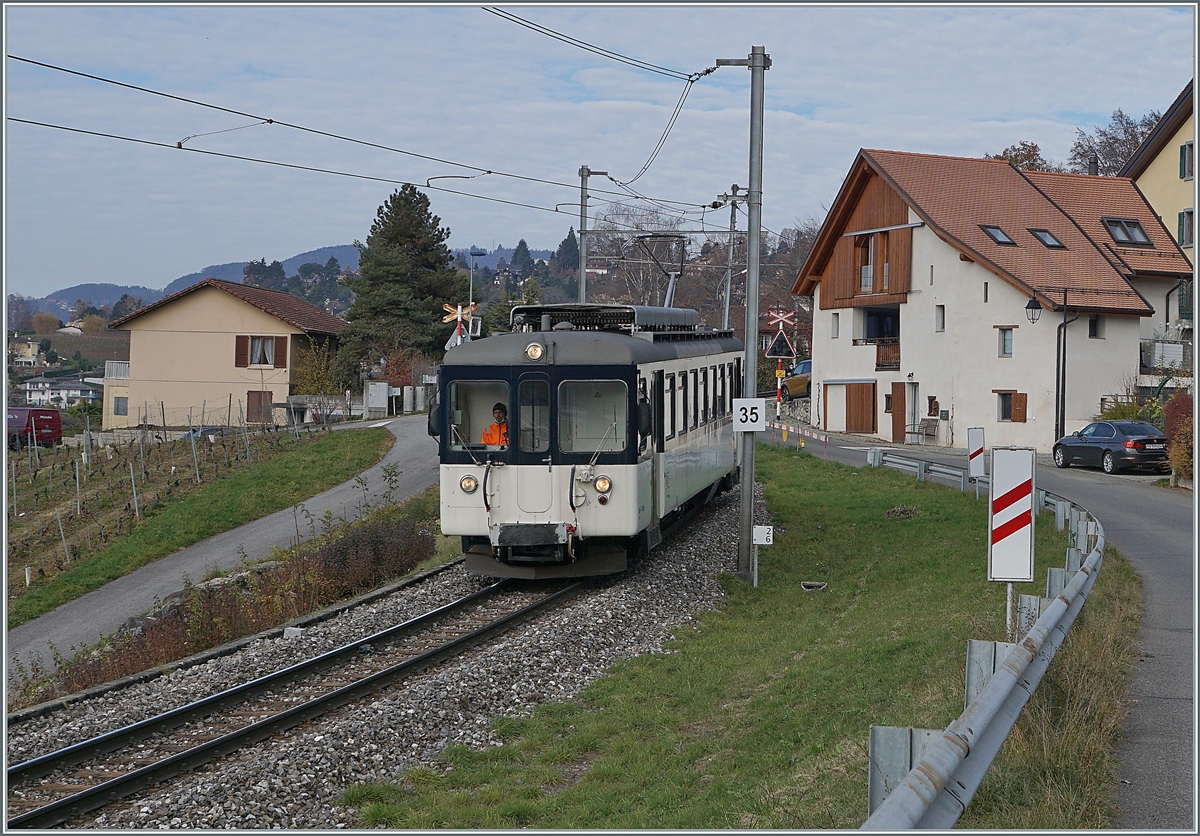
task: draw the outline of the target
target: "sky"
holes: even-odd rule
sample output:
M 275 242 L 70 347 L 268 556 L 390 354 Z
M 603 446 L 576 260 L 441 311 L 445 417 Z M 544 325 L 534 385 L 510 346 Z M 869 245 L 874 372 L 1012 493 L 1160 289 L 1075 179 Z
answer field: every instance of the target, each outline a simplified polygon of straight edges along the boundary
M 159 287 L 208 265 L 256 259 L 281 260 L 319 247 L 365 241 L 380 204 L 404 181 L 426 190 L 454 248 L 512 246 L 524 238 L 532 249 L 553 249 L 579 221 L 579 168 L 583 164 L 628 184 L 655 150 L 687 82 L 591 53 L 474 6 L 4 5 L 4 276 L 7 292 L 39 297 L 81 282 Z M 1078 127 L 1092 132 L 1119 108 L 1134 117 L 1168 108 L 1195 71 L 1195 7 L 1138 5 L 730 6 L 493 6 L 596 47 L 687 75 L 763 46 L 771 58 L 765 90 L 762 226 L 773 232 L 824 217 L 860 147 L 977 157 L 1025 140 L 1038 143 L 1046 157 L 1065 161 Z M 688 230 L 728 229 L 729 209 L 701 209 L 733 185 L 748 186 L 750 73 L 745 67 L 723 67 L 695 82 L 653 165 L 628 188 L 683 210 Z M 615 204 L 646 206 L 608 177 L 590 178 L 592 224 Z M 235 114 L 34 65 L 14 56 L 240 112 Z M 18 119 L 140 140 L 133 142 L 20 123 Z M 216 153 L 339 172 L 334 174 L 220 157 Z

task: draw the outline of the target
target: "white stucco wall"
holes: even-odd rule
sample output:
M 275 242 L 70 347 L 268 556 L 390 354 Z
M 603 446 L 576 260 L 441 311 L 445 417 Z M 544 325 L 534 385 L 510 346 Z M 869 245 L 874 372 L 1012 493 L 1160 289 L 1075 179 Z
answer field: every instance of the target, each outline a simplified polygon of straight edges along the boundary
M 894 381 L 915 384 L 917 416 L 925 417 L 930 395 L 937 398 L 940 410 L 949 410 L 950 419 L 939 423 L 937 444 L 965 448 L 967 427 L 984 427 L 987 446 L 1032 446 L 1049 453 L 1054 440 L 1056 333 L 1062 315 L 1046 310 L 1037 324 L 1029 323 L 1024 310 L 1029 297 L 977 264 L 961 261 L 957 252 L 924 226 L 913 229 L 912 287 L 906 303 L 900 306 L 901 370 L 875 372 L 875 346 L 852 346 L 853 322 L 862 320 L 852 309 L 840 309 L 840 337 L 830 339 L 831 311 L 815 307 L 813 334 L 814 393 L 830 380 L 876 379 L 878 437 L 890 439 L 892 415 L 884 412 L 884 399 Z M 1100 397 L 1121 391 L 1123 377 L 1136 372 L 1141 324 L 1138 317 L 1105 317 L 1103 339 L 1088 339 L 1088 319 L 1085 315 L 1068 326 L 1066 432 L 1079 429 L 1098 413 Z M 998 388 L 1027 394 L 1027 419 L 1023 424 L 999 420 Z M 829 431 L 845 428 L 844 387 L 829 387 Z M 999 326 L 1013 328 L 1012 357 L 999 357 Z M 936 305 L 945 305 L 945 331 L 935 331 Z M 814 426 L 824 418 L 824 405 L 813 404 Z M 913 409 L 913 385 L 906 391 L 906 407 Z M 910 222 L 920 220 L 910 211 Z

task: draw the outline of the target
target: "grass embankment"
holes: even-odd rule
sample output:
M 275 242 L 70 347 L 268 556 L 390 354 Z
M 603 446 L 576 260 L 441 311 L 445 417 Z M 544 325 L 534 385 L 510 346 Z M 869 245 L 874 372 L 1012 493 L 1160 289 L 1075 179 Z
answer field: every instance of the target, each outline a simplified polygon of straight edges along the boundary
M 344 482 L 381 460 L 395 440 L 385 428 L 294 436 L 275 433 L 270 443 L 262 443 L 242 469 L 227 465 L 184 493 L 179 490 L 189 483 L 187 471 L 180 472 L 167 491 L 153 499 L 143 493 L 145 505 L 142 518 L 134 522 L 131 511 L 121 512 L 128 521 L 122 533 L 108 532 L 106 545 L 91 554 L 77 548 L 71 564 L 58 563 L 48 576 L 40 575 L 31 588 L 25 590 L 23 569 L 10 558 L 8 625 L 10 629 L 177 550 L 295 504 Z M 67 488 L 60 485 L 61 501 L 74 510 L 74 475 L 71 471 Z M 173 443 L 185 449 L 189 468 L 192 463 L 189 441 Z M 245 439 L 233 438 L 231 452 L 240 456 L 235 447 Z M 50 525 L 55 524 L 54 506 L 48 510 Z M 133 447 L 127 453 L 140 459 L 139 452 Z M 86 510 L 76 530 L 86 523 Z M 94 489 L 104 490 L 97 479 Z M 92 504 L 102 504 L 98 496 Z
M 356 522 L 334 526 L 306 543 L 273 553 L 271 557 L 226 578 L 233 582 L 195 586 L 189 583 L 178 600 L 159 609 L 134 632 L 122 631 L 78 652 L 70 659 L 58 658 L 54 673 L 48 674 L 40 660 L 14 667 L 9 676 L 8 707 L 10 711 L 66 696 L 92 686 L 151 669 L 288 622 L 365 591 L 374 589 L 412 572 L 438 565 L 459 554 L 458 539 L 438 535 L 438 490 L 436 486 L 395 505 L 386 494 L 380 507 L 370 509 Z
M 986 579 L 986 501 L 884 469 L 855 469 L 759 445 L 758 472 L 776 528 L 775 544 L 761 552 L 759 589 L 727 579 L 727 603 L 680 636 L 668 654 L 622 662 L 574 702 L 539 706 L 531 717 L 496 720 L 507 745 L 481 752 L 458 746 L 445 752 L 442 768 L 411 770 L 399 785 L 362 785 L 347 790 L 345 802 L 360 808 L 361 826 L 417 828 L 849 828 L 865 821 L 870 724 L 943 728 L 962 712 L 966 641 L 1005 638 L 1005 586 Z M 1104 827 L 1112 822 L 1113 753 L 1137 620 L 1137 583 L 1125 562 L 1110 551 L 1092 596 L 963 824 L 982 827 Z M 1064 561 L 1066 541 L 1047 514 L 1037 522 L 1037 577 Z M 1044 593 L 1044 580 L 1017 586 L 1017 593 Z M 825 591 L 803 592 L 802 581 L 827 581 Z

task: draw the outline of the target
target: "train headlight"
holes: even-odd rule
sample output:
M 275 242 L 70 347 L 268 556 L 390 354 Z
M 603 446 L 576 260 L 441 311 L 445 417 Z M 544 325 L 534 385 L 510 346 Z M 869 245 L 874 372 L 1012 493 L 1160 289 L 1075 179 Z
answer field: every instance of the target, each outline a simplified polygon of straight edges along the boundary
M 526 346 L 525 353 L 527 358 L 533 361 L 538 361 L 544 356 L 545 348 L 540 342 L 533 342 Z
M 470 494 L 476 490 L 478 486 L 478 478 L 469 474 L 462 477 L 459 483 L 460 487 L 465 493 Z
M 610 478 L 606 476 L 598 476 L 594 481 L 594 486 L 598 493 L 602 494 L 606 494 L 610 492 L 612 485 Z

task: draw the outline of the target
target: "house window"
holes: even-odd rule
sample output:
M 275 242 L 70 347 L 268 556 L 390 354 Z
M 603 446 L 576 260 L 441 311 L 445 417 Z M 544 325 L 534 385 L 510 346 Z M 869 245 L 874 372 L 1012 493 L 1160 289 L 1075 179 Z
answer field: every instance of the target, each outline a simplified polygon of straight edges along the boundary
M 128 416 L 128 396 L 116 396 L 113 400 L 113 414 L 117 416 Z
M 988 282 L 984 280 L 983 285 L 983 302 L 987 304 L 989 296 L 989 291 Z
M 1117 243 L 1129 246 L 1144 246 L 1149 247 L 1153 246 L 1140 222 L 1136 219 L 1118 218 L 1102 218 L 1103 223 L 1110 234 Z
M 1193 179 L 1194 173 L 1194 142 L 1190 141 L 1180 146 L 1180 179 L 1189 180 Z
M 945 332 L 945 305 L 935 305 L 935 331 L 940 332 Z
M 882 266 L 881 287 L 882 291 L 887 291 L 889 286 L 888 244 L 888 233 L 879 233 L 879 260 Z
M 284 336 L 254 336 L 238 335 L 235 339 L 235 366 L 241 368 L 252 366 L 267 366 L 275 368 L 286 368 L 288 338 Z
M 859 287 L 860 292 L 869 292 L 873 290 L 874 237 L 870 235 L 864 235 L 856 239 L 856 264 L 858 268 L 860 282 Z
M 1092 339 L 1105 339 L 1105 318 L 1099 315 L 1094 315 L 1089 318 L 1088 327 L 1088 336 Z
M 884 393 L 884 412 L 890 414 L 892 411 L 892 395 L 889 393 Z
M 1027 393 L 1021 393 L 1013 391 L 1004 391 L 994 390 L 998 397 L 998 421 L 1005 422 L 1026 423 L 1027 401 Z
M 927 399 L 928 406 L 927 417 L 938 417 L 939 413 L 939 402 L 935 396 L 928 396 Z
M 1180 245 L 1184 247 L 1189 247 L 1193 245 L 1194 237 L 1194 213 L 1193 209 L 1188 209 L 1178 213 L 1178 232 L 1177 239 Z
M 1043 229 L 1034 229 L 1032 228 L 1028 230 L 1048 248 L 1060 248 L 1065 249 L 1065 247 L 1050 231 Z
M 1010 246 L 1016 246 L 1015 241 L 998 226 L 992 225 L 980 225 L 980 227 L 995 243 Z
M 833 312 L 831 316 L 831 339 L 836 339 L 839 337 L 840 323 L 840 314 L 837 312 Z
M 1000 328 L 998 331 L 999 338 L 998 355 L 1001 357 L 1012 357 L 1013 328 Z

